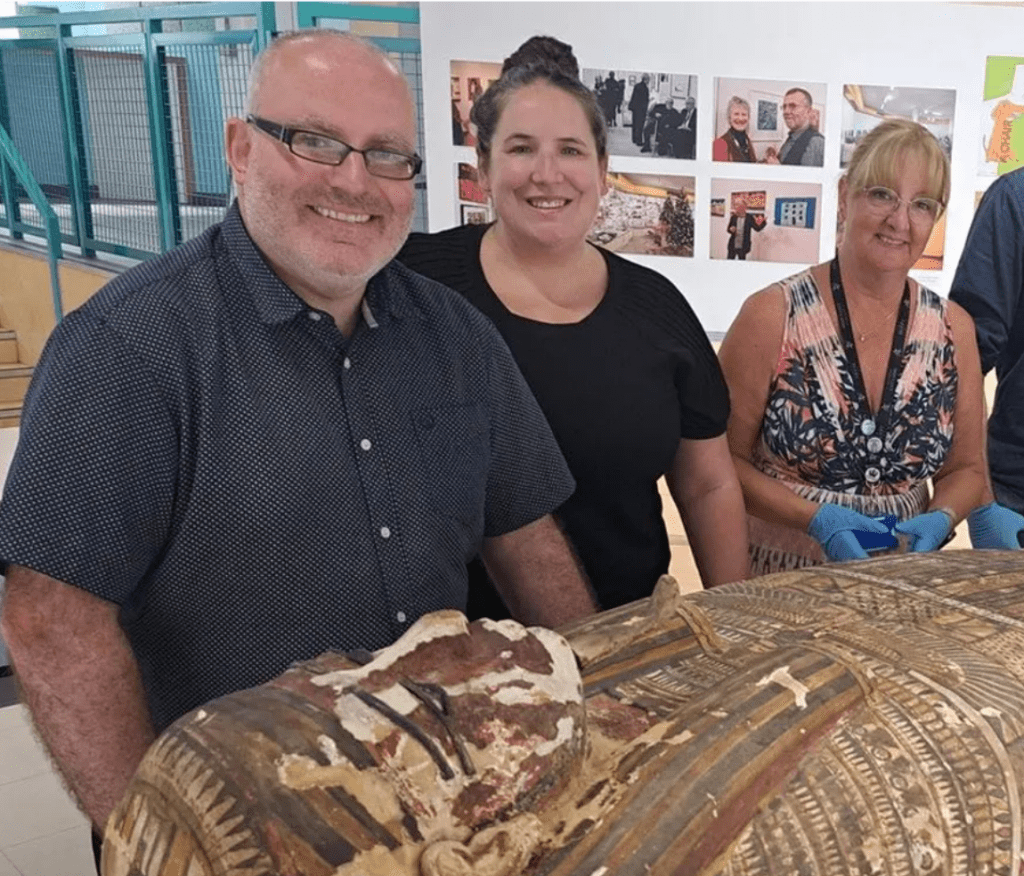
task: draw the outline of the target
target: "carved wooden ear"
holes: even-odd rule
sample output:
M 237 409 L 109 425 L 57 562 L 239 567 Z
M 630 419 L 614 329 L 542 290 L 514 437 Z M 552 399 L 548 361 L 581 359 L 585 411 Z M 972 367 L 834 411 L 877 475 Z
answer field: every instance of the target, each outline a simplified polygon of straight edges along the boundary
M 467 843 L 445 840 L 433 843 L 424 850 L 420 860 L 421 876 L 518 876 L 525 868 L 538 844 L 542 827 L 540 820 L 531 813 L 524 813 L 508 821 L 498 824 L 476 833 Z

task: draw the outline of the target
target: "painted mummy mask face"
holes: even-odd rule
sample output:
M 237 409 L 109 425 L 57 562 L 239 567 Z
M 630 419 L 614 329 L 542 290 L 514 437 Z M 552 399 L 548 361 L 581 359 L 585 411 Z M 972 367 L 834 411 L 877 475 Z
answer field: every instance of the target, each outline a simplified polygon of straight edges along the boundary
M 161 873 L 163 867 L 139 869 L 140 858 L 153 857 L 155 846 L 192 859 L 165 872 L 216 874 L 329 873 L 338 876 L 392 876 L 396 871 L 445 874 L 474 873 L 480 865 L 495 876 L 520 872 L 537 842 L 537 815 L 579 769 L 585 746 L 583 694 L 573 652 L 558 634 L 542 629 L 527 629 L 512 621 L 469 623 L 457 612 L 439 612 L 423 618 L 393 645 L 375 654 L 326 655 L 293 668 L 268 685 L 216 701 L 176 722 L 146 756 L 132 791 L 115 814 L 104 865 L 104 873 Z M 265 799 L 259 818 L 252 818 L 252 800 Z M 167 793 L 148 795 L 146 785 L 166 787 Z M 244 807 L 249 818 L 232 817 Z

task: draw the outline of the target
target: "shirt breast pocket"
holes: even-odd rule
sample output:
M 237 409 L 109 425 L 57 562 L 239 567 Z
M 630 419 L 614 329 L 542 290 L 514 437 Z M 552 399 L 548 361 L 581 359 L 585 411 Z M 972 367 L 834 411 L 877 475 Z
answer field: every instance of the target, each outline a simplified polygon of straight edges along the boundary
M 419 448 L 427 492 L 426 500 L 441 514 L 482 530 L 489 458 L 489 435 L 483 406 L 479 404 L 422 407 L 413 411 L 413 426 Z

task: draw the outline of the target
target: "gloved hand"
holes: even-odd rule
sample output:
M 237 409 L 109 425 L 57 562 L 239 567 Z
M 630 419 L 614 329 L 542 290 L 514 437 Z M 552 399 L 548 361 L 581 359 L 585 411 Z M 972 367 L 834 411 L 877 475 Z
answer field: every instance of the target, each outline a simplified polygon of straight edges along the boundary
M 949 514 L 941 510 L 937 510 L 917 515 L 894 526 L 895 531 L 911 536 L 909 552 L 925 552 L 934 550 L 940 547 L 952 528 L 953 522 Z
M 1007 549 L 1014 550 L 1021 549 L 1020 535 L 1024 532 L 1024 516 L 995 502 L 974 509 L 968 516 L 968 527 L 972 547 L 979 549 Z
M 833 504 L 824 504 L 817 510 L 808 527 L 808 533 L 819 542 L 831 561 L 842 561 L 868 558 L 868 554 L 860 544 L 855 534 L 855 530 L 867 531 L 882 534 L 889 532 L 888 528 L 881 522 L 848 508 Z

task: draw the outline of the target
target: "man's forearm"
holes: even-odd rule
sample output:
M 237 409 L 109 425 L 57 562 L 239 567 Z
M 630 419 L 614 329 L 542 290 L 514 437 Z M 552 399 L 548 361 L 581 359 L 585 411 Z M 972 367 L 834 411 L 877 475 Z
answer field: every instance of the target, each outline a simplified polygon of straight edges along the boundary
M 491 577 L 514 617 L 523 624 L 554 628 L 595 612 L 597 607 L 584 573 L 566 537 L 552 517 L 548 515 L 513 532 L 485 540 L 481 554 Z
M 20 567 L 12 567 L 6 579 L 2 629 L 23 697 L 40 736 L 68 786 L 97 830 L 102 831 L 108 816 L 119 801 L 154 734 L 136 660 L 117 621 L 117 607 L 69 585 Z

